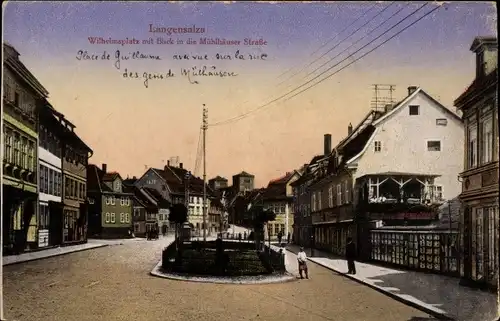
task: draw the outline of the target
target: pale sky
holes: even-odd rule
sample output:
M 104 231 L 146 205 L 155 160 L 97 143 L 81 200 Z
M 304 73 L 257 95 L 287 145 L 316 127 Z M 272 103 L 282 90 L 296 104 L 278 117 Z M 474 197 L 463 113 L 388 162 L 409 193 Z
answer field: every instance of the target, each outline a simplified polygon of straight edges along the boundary
M 338 70 L 435 7 L 431 3 L 361 51 L 356 51 L 394 25 L 423 3 L 396 3 L 377 16 L 390 2 L 380 3 L 367 13 L 371 3 L 288 3 L 284 4 L 252 3 L 233 4 L 211 3 L 181 3 L 11 2 L 4 6 L 4 38 L 20 52 L 22 61 L 50 92 L 49 101 L 77 126 L 76 132 L 95 151 L 90 163 L 107 163 L 109 169 L 118 171 L 124 176 L 142 176 L 146 167 L 162 167 L 171 156 L 179 156 L 185 167 L 194 172 L 202 114 L 202 103 L 207 105 L 209 125 L 227 120 L 253 110 L 299 86 L 352 54 L 354 54 L 329 72 Z M 349 121 L 355 126 L 369 110 L 373 95 L 372 84 L 396 84 L 395 100 L 403 99 L 410 85 L 420 86 L 453 111 L 452 103 L 473 79 L 475 58 L 469 48 L 475 36 L 496 35 L 496 10 L 491 3 L 456 3 L 435 11 L 380 48 L 326 80 L 290 100 L 281 99 L 240 120 L 208 128 L 207 133 L 207 179 L 219 175 L 228 178 L 243 170 L 255 175 L 257 186 L 266 185 L 269 180 L 299 167 L 323 151 L 323 134 L 331 133 L 333 146 L 346 136 Z M 185 44 L 91 45 L 88 37 L 145 40 L 158 37 L 198 41 L 202 37 L 243 41 L 247 38 L 267 40 L 267 45 L 258 46 L 230 45 L 226 46 Z M 204 65 L 235 73 L 236 77 L 191 77 L 199 83 L 193 84 L 180 74 L 181 69 Z M 170 68 L 176 76 L 161 80 L 150 80 L 147 89 L 141 79 L 123 79 L 125 69 L 140 73 L 166 73 Z M 169 28 L 186 27 L 205 28 L 204 34 L 150 34 L 149 25 Z M 133 52 L 159 56 L 161 60 L 121 60 L 120 71 L 114 66 L 117 49 L 125 56 Z M 234 56 L 238 49 L 243 55 L 267 53 L 267 60 L 215 60 L 216 53 Z M 81 61 L 76 59 L 79 49 L 102 57 L 104 50 L 111 55 L 110 60 Z M 208 55 L 209 61 L 174 61 L 173 55 Z M 384 25 L 353 46 L 364 35 L 388 18 Z M 349 38 L 344 39 L 374 17 L 372 21 Z M 291 72 L 280 78 L 281 74 L 291 68 Z M 201 165 L 195 175 L 202 176 Z M 324 64 L 316 73 L 305 76 Z M 342 31 L 360 17 L 354 25 Z M 330 52 L 317 59 L 336 45 Z

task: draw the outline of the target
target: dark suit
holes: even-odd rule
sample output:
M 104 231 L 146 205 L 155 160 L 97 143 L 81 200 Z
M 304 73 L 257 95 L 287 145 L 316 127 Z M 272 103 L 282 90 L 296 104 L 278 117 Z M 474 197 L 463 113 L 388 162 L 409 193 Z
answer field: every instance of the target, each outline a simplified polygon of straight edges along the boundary
M 353 242 L 346 244 L 346 258 L 348 265 L 348 273 L 350 273 L 355 274 L 356 272 L 355 264 L 354 261 L 356 257 L 356 248 L 354 243 Z

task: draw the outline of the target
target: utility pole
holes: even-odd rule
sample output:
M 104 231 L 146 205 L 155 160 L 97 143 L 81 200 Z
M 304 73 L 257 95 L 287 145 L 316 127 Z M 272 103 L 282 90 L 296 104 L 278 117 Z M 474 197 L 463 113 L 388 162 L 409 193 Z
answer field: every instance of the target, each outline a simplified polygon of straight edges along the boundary
M 203 242 L 206 242 L 206 223 L 207 205 L 206 184 L 207 184 L 206 179 L 206 133 L 208 126 L 207 122 L 208 116 L 208 111 L 204 103 L 203 106 L 203 124 L 202 128 L 203 132 L 203 183 Z

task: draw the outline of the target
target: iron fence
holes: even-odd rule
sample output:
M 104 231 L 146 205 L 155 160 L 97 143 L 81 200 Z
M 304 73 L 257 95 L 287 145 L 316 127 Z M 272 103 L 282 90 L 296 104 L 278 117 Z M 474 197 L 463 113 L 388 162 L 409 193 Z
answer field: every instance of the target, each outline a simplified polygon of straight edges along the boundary
M 371 248 L 370 259 L 374 261 L 382 262 L 402 266 L 411 269 L 451 275 L 455 276 L 459 276 L 460 255 L 459 250 L 459 233 L 456 231 L 447 231 L 407 230 L 371 230 L 370 233 Z

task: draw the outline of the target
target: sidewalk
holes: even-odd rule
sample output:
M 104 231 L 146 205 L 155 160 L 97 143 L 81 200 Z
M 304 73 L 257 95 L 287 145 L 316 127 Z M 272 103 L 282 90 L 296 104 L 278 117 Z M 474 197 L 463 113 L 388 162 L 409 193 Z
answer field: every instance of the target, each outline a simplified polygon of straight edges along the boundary
M 356 262 L 357 275 L 347 275 L 347 264 L 345 260 L 328 253 L 314 249 L 314 257 L 308 257 L 309 260 L 333 271 L 366 285 L 395 299 L 439 318 L 451 318 L 457 320 L 471 321 L 482 320 L 496 320 L 498 315 L 497 298 L 495 294 L 460 286 L 457 278 L 411 271 L 393 269 L 371 264 Z M 288 245 L 287 250 L 293 253 L 297 253 L 300 246 Z M 306 254 L 310 255 L 310 249 L 305 248 Z
M 37 260 L 66 254 L 87 250 L 108 246 L 108 244 L 94 242 L 89 241 L 89 242 L 84 244 L 72 245 L 61 247 L 54 248 L 16 255 L 4 256 L 2 258 L 2 266 L 4 266 Z

